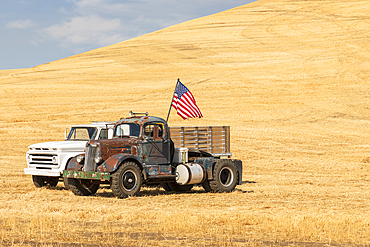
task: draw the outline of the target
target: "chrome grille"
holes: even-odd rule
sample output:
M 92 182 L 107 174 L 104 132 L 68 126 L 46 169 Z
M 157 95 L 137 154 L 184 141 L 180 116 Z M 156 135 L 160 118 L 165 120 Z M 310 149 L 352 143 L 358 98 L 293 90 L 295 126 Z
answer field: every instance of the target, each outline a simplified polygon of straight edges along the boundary
M 46 154 L 34 153 L 30 153 L 29 156 L 29 164 L 36 165 L 47 165 L 58 166 L 58 164 L 54 164 L 52 161 L 54 156 L 58 157 L 57 156 L 57 154 Z
M 93 146 L 88 143 L 87 143 L 86 147 L 85 158 L 84 167 L 84 171 L 95 171 L 95 159 L 97 152 L 97 146 Z

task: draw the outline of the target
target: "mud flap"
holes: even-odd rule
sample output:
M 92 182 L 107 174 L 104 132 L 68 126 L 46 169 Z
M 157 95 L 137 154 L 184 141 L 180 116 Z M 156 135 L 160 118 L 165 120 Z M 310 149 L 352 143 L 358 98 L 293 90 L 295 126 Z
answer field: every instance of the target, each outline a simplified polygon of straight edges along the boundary
M 242 178 L 243 170 L 242 161 L 240 160 L 235 160 L 237 159 L 233 160 L 232 160 L 236 167 L 238 172 L 238 181 L 237 185 L 242 185 Z

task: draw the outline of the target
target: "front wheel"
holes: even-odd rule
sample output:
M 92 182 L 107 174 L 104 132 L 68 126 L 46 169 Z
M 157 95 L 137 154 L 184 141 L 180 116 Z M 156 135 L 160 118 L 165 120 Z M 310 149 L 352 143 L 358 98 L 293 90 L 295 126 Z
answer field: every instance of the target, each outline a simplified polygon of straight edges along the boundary
M 234 163 L 230 160 L 224 159 L 219 159 L 215 165 L 213 175 L 213 180 L 209 181 L 209 183 L 205 183 L 205 188 L 212 190 L 210 191 L 219 192 L 230 192 L 234 190 L 238 181 L 238 176 L 237 169 Z
M 111 188 L 114 195 L 120 198 L 125 198 L 129 196 L 136 196 L 139 192 L 141 188 L 142 182 L 143 181 L 142 176 L 141 170 L 136 163 L 130 161 L 126 161 L 120 166 L 116 172 L 112 174 L 112 181 Z
M 32 175 L 32 179 L 34 184 L 37 188 L 39 188 L 43 187 L 47 185 L 47 181 L 46 177 L 42 176 L 40 176 Z
M 68 182 L 69 188 L 75 195 L 82 196 L 87 196 L 95 194 L 99 188 L 100 184 L 98 182 L 94 183 L 93 181 L 85 179 L 68 178 Z
M 41 176 L 32 175 L 33 182 L 36 187 L 39 188 L 47 186 L 49 183 L 50 187 L 54 187 L 58 184 L 59 180 L 59 177 L 55 177 Z
M 59 177 L 48 177 L 47 181 L 50 186 L 52 187 L 56 187 L 59 181 Z
M 67 177 L 63 177 L 63 182 L 66 189 L 69 190 L 68 178 Z

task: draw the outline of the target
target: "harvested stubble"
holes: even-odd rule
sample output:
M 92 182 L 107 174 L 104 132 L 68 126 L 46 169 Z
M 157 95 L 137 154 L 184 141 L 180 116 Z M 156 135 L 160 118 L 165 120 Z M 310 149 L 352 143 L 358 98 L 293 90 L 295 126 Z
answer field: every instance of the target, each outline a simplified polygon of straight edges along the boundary
M 151 246 L 255 246 L 268 245 L 313 246 L 349 244 L 354 245 L 370 245 L 369 138 L 370 110 L 368 106 L 369 94 L 369 23 L 370 3 L 358 1 L 281 1 L 260 1 L 214 15 L 191 21 L 131 40 L 33 68 L 0 72 L 0 136 L 1 140 L 0 159 L 0 237 L 0 245 L 29 246 L 130 246 L 134 245 Z M 244 164 L 243 183 L 236 191 L 228 194 L 205 193 L 201 188 L 182 194 L 167 193 L 158 188 L 144 188 L 138 197 L 121 200 L 113 197 L 109 189 L 101 188 L 95 197 L 78 197 L 63 188 L 61 183 L 54 189 L 35 189 L 30 177 L 23 174 L 27 146 L 33 143 L 64 139 L 64 129 L 72 124 L 86 123 L 95 120 L 115 120 L 127 115 L 128 111 L 148 111 L 152 115 L 166 117 L 175 82 L 178 77 L 191 89 L 204 115 L 203 119 L 183 121 L 173 112 L 170 118 L 170 125 L 231 125 L 231 148 L 235 158 L 242 159 Z

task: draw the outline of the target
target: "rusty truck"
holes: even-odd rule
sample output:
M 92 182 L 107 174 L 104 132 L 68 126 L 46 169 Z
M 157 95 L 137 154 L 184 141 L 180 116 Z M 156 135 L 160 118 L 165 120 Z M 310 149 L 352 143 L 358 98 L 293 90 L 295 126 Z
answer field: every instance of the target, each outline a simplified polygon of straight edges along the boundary
M 183 192 L 191 190 L 194 185 L 200 185 L 208 192 L 229 192 L 234 190 L 236 186 L 242 184 L 242 160 L 230 159 L 230 126 L 178 127 L 169 127 L 167 122 L 163 118 L 141 114 L 137 114 L 130 112 L 130 116 L 115 122 L 112 139 L 91 140 L 87 142 L 84 154 L 80 154 L 71 159 L 68 164 L 67 169 L 63 171 L 63 177 L 67 178 L 69 187 L 75 195 L 84 196 L 95 194 L 101 184 L 109 184 L 114 196 L 124 198 L 137 195 L 143 185 L 154 185 L 161 186 L 167 191 Z

